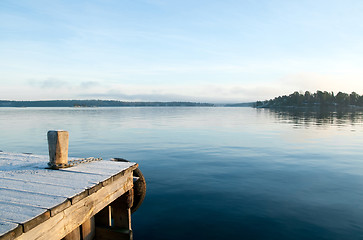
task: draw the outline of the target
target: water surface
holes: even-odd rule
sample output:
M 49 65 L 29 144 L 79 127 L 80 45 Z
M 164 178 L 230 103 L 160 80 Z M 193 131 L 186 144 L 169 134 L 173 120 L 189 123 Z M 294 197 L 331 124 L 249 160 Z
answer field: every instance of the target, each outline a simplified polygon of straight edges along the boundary
M 238 108 L 149 107 L 145 108 L 0 108 L 0 150 L 11 152 L 26 152 L 47 155 L 46 132 L 51 129 L 64 129 L 70 132 L 69 155 L 75 157 L 122 157 L 138 163 L 147 180 L 148 193 L 144 203 L 133 216 L 134 239 L 359 239 L 363 237 L 363 112 L 290 112 L 264 109 Z

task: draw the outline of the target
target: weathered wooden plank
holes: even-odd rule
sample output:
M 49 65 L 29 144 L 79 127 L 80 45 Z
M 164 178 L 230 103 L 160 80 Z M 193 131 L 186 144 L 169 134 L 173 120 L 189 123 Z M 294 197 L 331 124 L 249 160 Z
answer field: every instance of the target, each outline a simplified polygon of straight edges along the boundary
M 19 224 L 17 224 L 15 223 L 2 220 L 0 220 L 0 236 L 4 234 L 9 231 L 10 228 L 11 230 L 17 228 Z
M 78 194 L 82 191 L 84 190 L 84 188 L 68 186 L 59 185 L 55 185 L 51 183 L 44 183 L 25 181 L 17 179 L 5 178 L 0 177 L 1 185 L 1 187 L 10 189 L 19 190 L 25 190 L 29 192 L 37 193 L 41 194 L 45 194 L 62 197 L 70 197 L 74 196 Z
M 67 208 L 71 205 L 71 201 L 68 199 L 63 202 L 51 208 L 49 208 L 51 215 L 51 217 L 57 214 Z
M 53 208 L 55 206 L 67 200 L 67 198 L 45 194 L 35 193 L 22 190 L 18 190 L 3 188 L 0 187 L 0 201 L 4 202 L 8 202 L 26 205 L 34 206 L 47 209 Z
M 0 170 L 6 171 L 13 170 L 18 170 L 23 167 L 26 167 L 26 169 L 38 169 L 47 167 L 47 164 L 49 160 L 49 156 L 37 155 L 33 155 L 14 153 L 8 153 L 0 152 Z M 74 169 L 80 167 L 80 171 L 83 171 L 83 166 L 91 164 L 95 166 L 96 168 L 100 169 L 99 172 L 103 172 L 105 170 L 115 170 L 115 167 L 120 170 L 128 168 L 136 163 L 128 162 L 121 162 L 106 160 L 102 161 L 97 161 L 85 164 L 83 164 L 70 168 L 63 169 L 65 170 Z M 69 160 L 77 160 L 77 158 L 69 158 Z M 98 172 L 93 172 L 96 173 Z
M 50 212 L 46 209 L 38 207 L 25 205 L 9 202 L 0 202 L 0 207 L 1 219 L 6 221 L 15 223 L 22 224 L 25 232 L 28 231 L 37 225 L 41 223 L 50 218 Z
M 0 169 L 3 171 L 7 171 L 18 170 L 25 166 L 27 167 L 36 168 L 40 166 L 45 166 L 47 162 L 48 161 L 47 156 L 43 156 L 33 155 L 14 153 L 10 153 L 0 152 Z
M 94 162 L 87 163 L 85 164 L 81 164 L 74 167 L 61 169 L 59 170 L 64 171 L 69 171 L 73 172 L 97 174 L 111 176 L 109 175 L 114 175 L 120 172 L 120 171 L 128 169 L 136 165 L 136 163 L 128 162 L 103 161 L 96 161 Z
M 81 225 L 82 235 L 82 240 L 93 240 L 95 235 L 95 217 L 91 217 L 91 218 L 87 220 Z
M 90 195 L 101 189 L 103 185 L 101 184 L 103 183 L 98 183 L 100 184 L 95 185 L 88 190 L 89 191 L 89 195 Z
M 43 240 L 58 240 L 62 238 L 72 231 L 81 224 L 111 203 L 113 201 L 132 188 L 133 184 L 132 170 L 126 170 L 124 176 L 116 181 L 114 181 L 105 187 L 77 202 L 58 214 L 54 216 L 47 221 L 40 224 L 26 233 L 21 235 L 16 239 L 21 240 L 30 240 L 34 239 Z
M 18 204 L 38 207 L 50 210 L 52 216 L 63 210 L 71 205 L 71 203 L 66 197 L 62 197 L 39 193 L 30 192 L 21 190 L 9 189 L 0 187 L 0 201 L 5 202 L 14 203 Z
M 127 229 L 113 228 L 100 227 L 96 227 L 96 239 L 99 240 L 116 240 L 114 239 L 121 240 L 131 240 L 133 239 L 132 230 Z
M 0 171 L 0 177 L 17 179 L 21 180 L 34 182 L 54 184 L 55 185 L 79 187 L 84 187 L 84 188 L 93 186 L 95 184 L 103 181 L 110 177 L 110 175 L 106 175 L 83 173 L 71 171 L 54 170 L 44 169 L 37 169 L 35 170 L 28 170 L 13 172 L 15 171 Z
M 0 240 L 10 240 L 14 239 L 22 234 L 23 230 L 23 227 L 19 224 L 2 220 L 0 220 Z
M 86 174 L 86 175 L 74 172 L 61 172 L 57 170 L 48 170 L 44 169 L 35 173 L 31 172 L 21 172 L 15 175 L 11 173 L 11 175 L 0 172 L 0 180 L 4 179 L 22 181 L 28 183 L 32 183 L 35 188 L 41 184 L 45 184 L 50 188 L 54 187 L 54 188 L 59 190 L 57 195 L 62 196 L 66 196 L 71 199 L 71 202 L 74 203 L 78 201 L 88 195 L 88 189 L 89 189 L 95 186 L 95 184 L 106 182 L 111 180 L 110 176 L 102 175 L 96 175 Z M 1 182 L 0 186 L 2 186 Z
M 85 190 L 83 191 L 78 194 L 74 196 L 69 199 L 71 202 L 71 204 L 75 204 L 77 202 L 81 200 L 87 196 L 89 195 L 89 194 L 88 190 Z

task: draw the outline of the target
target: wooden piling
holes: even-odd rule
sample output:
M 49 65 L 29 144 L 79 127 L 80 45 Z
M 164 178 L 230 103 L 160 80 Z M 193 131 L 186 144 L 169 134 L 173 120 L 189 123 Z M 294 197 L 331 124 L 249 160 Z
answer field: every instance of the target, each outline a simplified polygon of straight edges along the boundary
M 111 205 L 113 222 L 113 226 L 116 227 L 121 228 L 125 228 L 129 230 L 131 230 L 131 209 L 133 202 L 133 194 L 134 196 L 132 189 L 131 190 L 127 192 L 123 195 L 114 201 Z
M 84 222 L 81 226 L 82 232 L 82 239 L 85 240 L 93 240 L 95 236 L 95 218 L 94 216 Z
M 69 138 L 69 134 L 67 131 L 59 130 L 56 131 L 52 130 L 53 131 L 48 131 L 47 136 L 48 140 L 49 154 L 49 158 L 50 166 L 52 167 L 57 166 L 61 167 L 67 165 L 68 163 L 68 152 Z

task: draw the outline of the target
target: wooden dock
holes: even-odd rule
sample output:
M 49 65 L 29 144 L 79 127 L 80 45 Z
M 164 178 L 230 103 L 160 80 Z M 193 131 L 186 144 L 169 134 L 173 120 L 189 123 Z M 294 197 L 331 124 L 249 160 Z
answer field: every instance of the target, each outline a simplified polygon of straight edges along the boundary
M 69 240 L 88 240 L 95 239 L 99 240 L 114 239 L 132 239 L 131 220 L 131 209 L 133 202 L 133 171 L 139 166 L 135 163 L 103 160 L 94 161 L 56 170 L 47 168 L 50 157 L 25 154 L 17 154 L 0 152 L 0 240 L 29 240 L 33 239 L 44 240 L 58 240 L 62 239 Z

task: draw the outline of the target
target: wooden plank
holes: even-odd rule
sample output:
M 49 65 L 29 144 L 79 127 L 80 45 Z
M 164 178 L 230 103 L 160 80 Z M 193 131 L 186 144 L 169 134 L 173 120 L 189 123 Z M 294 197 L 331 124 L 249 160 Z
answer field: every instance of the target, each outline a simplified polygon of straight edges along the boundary
M 89 174 L 85 175 L 81 173 L 69 172 L 61 172 L 57 170 L 46 170 L 42 171 L 39 171 L 35 173 L 23 172 L 15 175 L 13 174 L 10 176 L 6 174 L 0 172 L 0 183 L 2 179 L 25 182 L 24 187 L 29 183 L 31 191 L 42 193 L 43 190 L 38 190 L 40 189 L 36 190 L 37 186 L 44 184 L 44 190 L 45 188 L 49 189 L 49 193 L 55 194 L 53 189 L 59 189 L 57 195 L 66 197 L 70 198 L 72 203 L 76 202 L 88 195 L 88 189 L 92 188 L 97 184 L 111 181 L 110 176 L 102 175 L 91 175 Z M 19 189 L 21 184 L 17 184 L 15 189 Z
M 112 175 L 111 177 L 102 182 L 102 186 L 104 187 L 111 183 L 113 180 Z
M 19 224 L 13 223 L 14 222 L 9 222 L 4 220 L 0 220 L 0 236 L 8 232 L 10 228 L 11 231 L 12 230 L 17 228 Z
M 128 169 L 132 168 L 134 170 L 135 165 L 137 169 L 138 164 L 133 162 L 121 162 L 109 160 L 101 160 L 103 161 L 98 161 L 94 162 L 97 166 L 97 168 L 107 170 L 112 170 L 116 168 L 117 169 Z
M 131 162 L 126 162 L 104 161 L 95 161 L 89 163 L 77 165 L 77 166 L 69 168 L 60 169 L 60 171 L 66 171 L 83 173 L 87 173 L 105 175 L 109 176 L 117 174 L 121 171 L 132 168 L 133 167 L 138 164 Z
M 87 220 L 81 225 L 82 237 L 83 240 L 93 240 L 95 236 L 95 217 L 91 217 L 91 218 Z
M 2 220 L 0 220 L 0 240 L 12 240 L 19 236 L 23 233 L 23 227 L 19 224 Z
M 1 187 L 9 189 L 18 190 L 23 191 L 21 190 L 26 190 L 26 191 L 40 194 L 44 194 L 62 197 L 70 197 L 74 196 L 78 194 L 84 190 L 84 188 L 76 188 L 69 186 L 55 185 L 47 183 L 42 183 L 25 181 L 17 179 L 1 178 L 0 176 L 1 186 Z
M 87 196 L 89 195 L 89 194 L 88 190 L 85 190 L 83 191 L 69 199 L 71 202 L 71 204 L 75 204 L 77 202 L 81 200 Z
M 0 207 L 1 219 L 6 221 L 15 223 L 22 224 L 25 232 L 28 231 L 37 225 L 41 223 L 50 218 L 50 213 L 47 209 L 31 206 L 24 205 L 8 202 L 0 202 Z
M 54 206 L 62 205 L 62 207 L 65 202 L 68 207 L 71 203 L 67 204 L 68 199 L 66 197 L 62 197 L 45 194 L 35 193 L 26 191 L 18 190 L 3 188 L 0 187 L 0 201 L 3 202 L 7 202 L 20 204 L 25 205 L 38 207 L 48 209 L 52 209 L 56 207 Z
M 6 171 L 0 172 L 0 177 L 5 178 L 16 179 L 36 183 L 51 184 L 57 186 L 65 186 L 77 188 L 81 188 L 86 189 L 91 187 L 94 185 L 107 179 L 111 176 L 109 175 L 85 174 L 74 172 L 69 172 L 57 170 L 39 169 L 41 170 L 31 171 L 7 172 Z
M 19 170 L 20 168 L 25 166 L 33 168 L 39 167 L 40 165 L 45 166 L 48 160 L 47 156 L 30 155 L 26 154 L 12 153 L 8 153 L 0 152 L 0 169 L 3 171 Z
M 12 170 L 19 170 L 19 167 L 27 167 L 27 169 L 36 169 L 43 168 L 47 167 L 47 164 L 49 160 L 49 156 L 40 155 L 12 153 L 8 153 L 0 152 L 0 169 L 5 171 Z M 91 164 L 92 165 L 94 164 L 98 169 L 111 170 L 117 169 L 121 170 L 126 169 L 136 164 L 131 162 L 121 162 L 106 160 L 97 161 L 79 165 L 71 168 L 74 169 L 78 167 L 87 165 Z M 69 160 L 76 160 L 80 158 L 69 158 Z M 82 171 L 83 167 L 79 170 Z
M 104 184 L 100 183 L 98 184 L 97 184 L 92 187 L 87 191 L 89 191 L 89 195 L 90 195 L 101 189 L 103 186 L 103 185 Z
M 30 240 L 34 239 L 43 240 L 58 240 L 62 238 L 72 231 L 82 223 L 110 204 L 113 201 L 132 188 L 133 184 L 132 170 L 126 170 L 124 176 L 113 182 L 107 186 L 77 202 L 58 214 L 54 216 L 47 221 L 40 224 L 26 233 L 21 235 L 16 239 L 21 240 Z
M 71 201 L 68 199 L 63 202 L 51 208 L 49 208 L 51 216 L 51 217 L 57 214 L 67 208 L 71 205 Z
M 45 176 L 37 175 L 32 176 L 28 175 L 20 175 L 18 179 L 11 178 L 7 177 L 0 177 L 0 182 L 6 182 L 2 180 L 15 181 L 19 181 L 24 183 L 24 188 L 27 184 L 32 185 L 28 189 L 36 193 L 46 193 L 46 189 L 52 188 L 60 190 L 56 193 L 54 193 L 54 190 L 48 191 L 50 193 L 57 196 L 68 197 L 73 204 L 88 195 L 88 190 L 86 187 L 90 188 L 96 184 L 94 183 L 87 182 L 87 184 L 81 182 L 77 182 L 75 185 L 71 185 L 73 180 L 68 178 L 66 183 L 70 185 L 63 186 L 65 185 L 59 185 L 51 183 L 47 183 L 41 182 L 46 180 L 50 181 L 53 180 L 57 180 L 54 178 Z M 13 189 L 20 190 L 21 188 L 21 184 L 15 184 Z M 40 186 L 49 184 L 48 187 L 44 188 Z M 5 188 L 9 188 L 9 185 L 6 185 Z M 37 187 L 35 186 L 39 186 L 39 188 Z
M 100 227 L 96 227 L 96 238 L 94 239 L 101 240 L 116 240 L 114 239 L 121 240 L 131 240 L 133 239 L 132 230 L 127 229 L 113 228 Z

